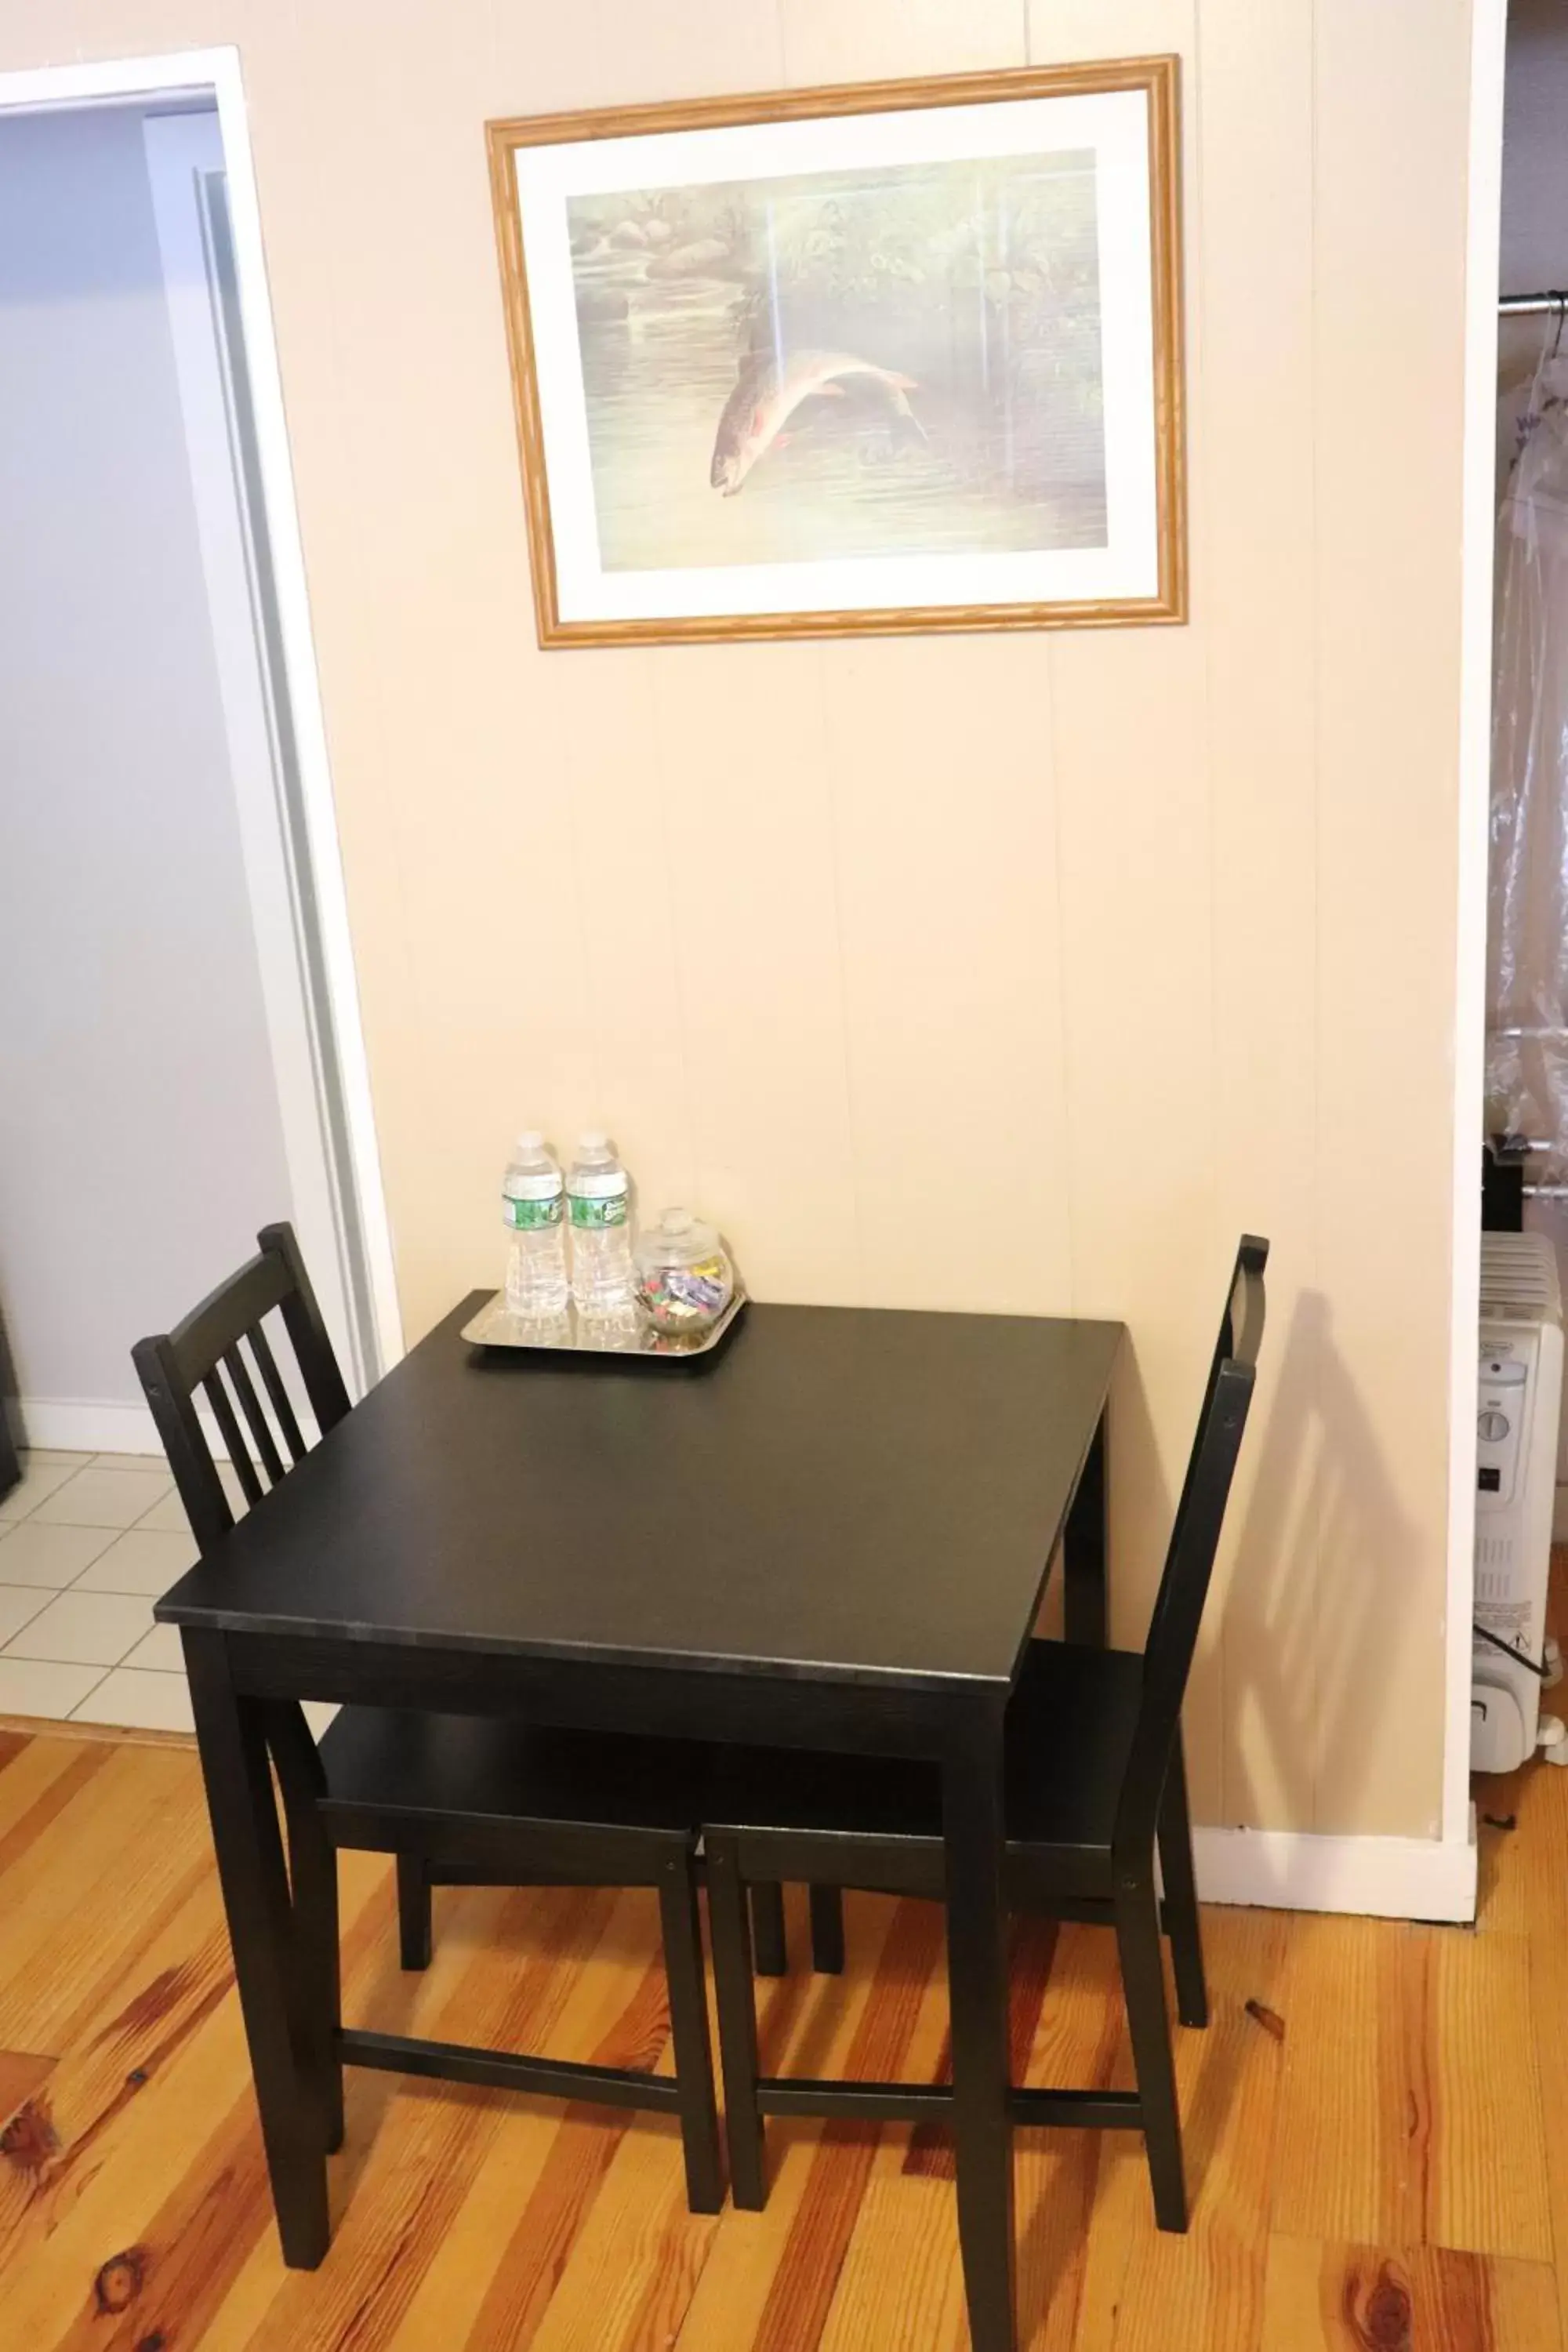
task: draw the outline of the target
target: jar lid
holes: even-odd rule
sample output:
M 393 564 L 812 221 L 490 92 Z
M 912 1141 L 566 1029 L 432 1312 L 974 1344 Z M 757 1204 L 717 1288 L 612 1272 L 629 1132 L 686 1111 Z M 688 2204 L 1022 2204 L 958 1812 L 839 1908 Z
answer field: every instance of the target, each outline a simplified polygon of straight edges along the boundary
M 657 1224 L 644 1229 L 637 1244 L 637 1255 L 651 1263 L 666 1265 L 689 1265 L 720 1254 L 723 1246 L 717 1228 L 701 1221 L 683 1206 L 666 1208 Z

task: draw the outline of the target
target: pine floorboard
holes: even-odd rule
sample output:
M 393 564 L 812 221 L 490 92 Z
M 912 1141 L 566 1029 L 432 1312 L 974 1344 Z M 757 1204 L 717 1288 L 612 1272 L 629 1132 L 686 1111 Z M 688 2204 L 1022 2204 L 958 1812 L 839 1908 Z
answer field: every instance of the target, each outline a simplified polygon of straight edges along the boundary
M 689 2215 L 672 2121 L 351 2071 L 345 2150 L 332 2164 L 333 2248 L 317 2273 L 288 2273 L 279 2257 L 195 1754 L 176 1746 L 86 1744 L 12 1727 L 0 1738 L 0 2345 L 26 2352 L 963 2352 L 966 2340 L 948 2142 L 940 2133 L 789 2120 L 769 2126 L 772 2195 L 764 2214 Z M 1016 2147 L 1020 2340 L 1037 2352 L 1568 2352 L 1568 1774 L 1541 1766 L 1482 1789 L 1482 1907 L 1475 1930 L 1229 1909 L 1205 1913 L 1214 2020 L 1176 2038 L 1194 2225 L 1182 2240 L 1153 2229 L 1141 2144 L 1130 2136 L 1021 2132 Z M 400 1972 L 389 1865 L 349 1855 L 342 1868 L 345 2009 L 352 2021 L 614 2063 L 670 2065 L 655 1901 L 648 1892 L 441 1890 L 431 1969 Z M 789 1895 L 794 1975 L 758 1989 L 767 2066 L 943 2078 L 949 2061 L 940 1916 L 931 1906 L 851 1895 L 845 1977 L 812 1979 L 803 1902 Z M 1131 2063 L 1110 1937 L 1088 1927 L 1025 1926 L 1015 1954 L 1013 2057 L 1029 2080 L 1125 2085 Z

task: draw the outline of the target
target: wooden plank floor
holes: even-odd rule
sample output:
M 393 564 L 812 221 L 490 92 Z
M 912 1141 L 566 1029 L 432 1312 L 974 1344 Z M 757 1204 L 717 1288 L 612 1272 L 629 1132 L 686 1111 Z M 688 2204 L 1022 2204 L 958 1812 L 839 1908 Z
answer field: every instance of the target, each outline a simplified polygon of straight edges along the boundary
M 289 2274 L 278 2258 L 195 1757 L 188 1749 L 0 1732 L 0 2336 L 5 2352 L 960 2352 L 965 2341 L 948 2147 L 927 2132 L 774 2123 L 773 2197 L 763 2216 L 688 2214 L 676 2133 L 662 2120 L 351 2073 L 346 2149 L 332 2166 L 336 2240 L 319 2273 Z M 1026 2343 L 1043 2352 L 1568 2352 L 1568 1774 L 1544 1766 L 1485 1788 L 1484 1809 L 1513 1828 L 1483 1828 L 1484 1911 L 1477 1931 L 1231 1910 L 1205 1915 L 1215 2022 L 1177 2037 L 1195 2215 L 1185 2240 L 1154 2231 L 1140 2144 L 1129 2137 L 1027 2132 L 1018 2137 L 1020 2290 Z M 387 1866 L 353 1856 L 344 1862 L 345 2000 L 350 2019 L 611 2063 L 668 2063 L 653 1898 L 644 1893 L 453 1891 L 437 1896 L 437 1959 L 423 1979 L 399 1973 Z M 773 2067 L 936 2076 L 946 2058 L 940 1918 L 930 1906 L 850 1898 L 848 1973 L 837 1982 L 805 1974 L 805 1922 L 791 1897 L 795 1975 L 764 1990 L 763 2028 Z M 1015 2049 L 1032 2079 L 1114 2084 L 1131 2080 L 1110 1939 L 1097 1931 L 1026 1929 L 1016 1959 Z

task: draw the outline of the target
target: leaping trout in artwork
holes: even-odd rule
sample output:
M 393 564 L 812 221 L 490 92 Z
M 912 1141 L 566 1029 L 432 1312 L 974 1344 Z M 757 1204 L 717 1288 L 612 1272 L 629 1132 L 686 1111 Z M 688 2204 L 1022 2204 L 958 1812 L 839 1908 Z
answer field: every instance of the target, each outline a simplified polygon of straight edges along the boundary
M 804 401 L 816 396 L 845 396 L 842 377 L 870 378 L 888 393 L 894 413 L 908 421 L 921 438 L 925 437 L 905 395 L 918 386 L 914 379 L 849 354 L 809 350 L 793 353 L 781 368 L 773 355 L 758 355 L 746 362 L 720 416 L 710 469 L 710 485 L 727 497 L 734 495 L 761 457 L 778 439 L 788 418 Z

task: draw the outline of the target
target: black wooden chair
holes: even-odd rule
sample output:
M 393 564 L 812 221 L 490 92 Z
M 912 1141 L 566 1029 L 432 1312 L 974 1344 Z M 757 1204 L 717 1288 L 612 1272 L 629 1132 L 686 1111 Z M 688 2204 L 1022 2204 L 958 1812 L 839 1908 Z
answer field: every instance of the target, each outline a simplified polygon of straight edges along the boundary
M 1160 2228 L 1184 2231 L 1188 2207 L 1161 1948 L 1162 1924 L 1171 1942 L 1178 2014 L 1184 2025 L 1208 2022 L 1179 1716 L 1251 1396 L 1264 1322 L 1267 1242 L 1247 1236 L 1241 1243 L 1143 1654 L 1033 1641 L 1008 1707 L 1006 1897 L 1012 1909 L 1112 1926 L 1117 1937 L 1137 2081 L 1136 2092 L 1014 2089 L 1015 2121 L 1143 2131 Z M 758 2077 L 754 1996 L 744 1958 L 743 1891 L 748 1881 L 775 1875 L 807 1881 L 816 1897 L 843 1885 L 942 1899 L 944 1872 L 939 1777 L 934 1765 L 791 1753 L 735 1759 L 719 1811 L 704 1829 L 732 2192 L 738 2206 L 759 2210 L 766 2199 L 761 2119 L 768 2113 L 843 2114 L 878 2120 L 931 2121 L 951 2103 L 951 2093 L 931 2086 Z
M 717 2211 L 723 2190 L 697 1901 L 697 1836 L 711 1767 L 708 1751 L 679 1743 L 537 1729 L 517 1721 L 342 1707 L 317 1746 L 300 1708 L 291 1702 L 268 1710 L 266 1738 L 282 1797 L 288 1839 L 300 2034 L 319 2097 L 325 2151 L 342 2144 L 344 2063 L 672 2112 L 679 2116 L 690 2205 Z M 341 1847 L 396 1854 L 404 1958 L 428 1958 L 429 1885 L 444 1877 L 462 1884 L 653 1885 L 658 1893 L 676 2071 L 672 2078 L 343 2029 L 340 2012 L 336 1850 Z M 249 1504 L 259 1504 L 307 1452 L 300 1418 L 268 1337 L 265 1319 L 276 1309 L 291 1346 L 310 1412 L 323 1434 L 350 1411 L 349 1399 L 291 1229 L 276 1223 L 258 1234 L 259 1253 L 167 1334 L 140 1341 L 132 1354 L 199 1548 L 209 1550 L 235 1524 L 195 1404 L 204 1395 Z

